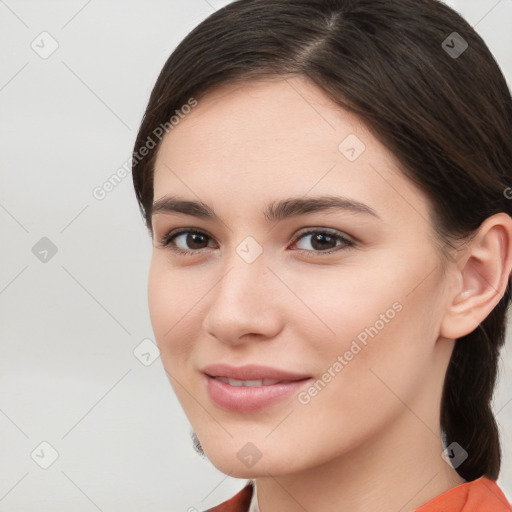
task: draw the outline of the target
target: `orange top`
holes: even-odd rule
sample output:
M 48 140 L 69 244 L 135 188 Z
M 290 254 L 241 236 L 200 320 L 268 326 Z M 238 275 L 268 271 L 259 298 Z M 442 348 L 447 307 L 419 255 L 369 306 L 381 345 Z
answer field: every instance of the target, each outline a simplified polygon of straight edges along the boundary
M 413 512 L 512 512 L 512 507 L 495 481 L 483 476 L 477 479 L 457 486 L 436 497 L 424 505 L 414 510 Z M 230 499 L 213 508 L 204 512 L 249 512 L 254 488 L 250 480 L 243 489 Z
M 496 482 L 484 476 L 475 480 L 461 484 L 443 493 L 422 506 L 414 510 L 415 512 L 512 512 L 512 507 Z

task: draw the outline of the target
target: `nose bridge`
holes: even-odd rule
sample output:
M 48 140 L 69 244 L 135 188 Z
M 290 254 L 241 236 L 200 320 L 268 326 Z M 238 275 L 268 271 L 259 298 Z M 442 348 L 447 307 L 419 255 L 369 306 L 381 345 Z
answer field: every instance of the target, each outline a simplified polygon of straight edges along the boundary
M 262 283 L 262 279 L 268 272 L 266 265 L 268 261 L 267 255 L 264 251 L 263 245 L 251 235 L 246 234 L 237 237 L 233 236 L 234 243 L 229 245 L 229 250 L 222 256 L 224 270 L 222 279 L 218 285 L 220 293 L 228 297 L 233 295 L 238 296 L 238 298 L 259 292 L 256 288 L 258 282 Z
M 226 258 L 225 272 L 216 287 L 218 289 L 214 292 L 215 302 L 225 302 L 230 304 L 234 307 L 239 306 L 247 306 L 251 308 L 264 306 L 263 298 L 266 295 L 265 290 L 270 285 L 267 280 L 269 272 L 266 266 L 266 261 L 261 251 L 259 255 L 255 256 L 255 247 L 244 241 L 234 248 L 231 255 Z

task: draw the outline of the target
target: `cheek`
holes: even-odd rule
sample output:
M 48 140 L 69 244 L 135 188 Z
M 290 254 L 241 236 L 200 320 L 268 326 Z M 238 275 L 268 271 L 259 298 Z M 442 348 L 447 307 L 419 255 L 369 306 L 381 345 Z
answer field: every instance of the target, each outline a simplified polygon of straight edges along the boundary
M 188 380 L 192 374 L 192 352 L 195 346 L 194 341 L 200 337 L 199 327 L 201 323 L 195 317 L 198 313 L 198 303 L 206 291 L 201 288 L 194 289 L 195 281 L 187 277 L 185 272 L 170 269 L 162 255 L 158 254 L 152 258 L 148 279 L 148 305 L 153 330 L 164 369 L 175 394 L 183 409 L 190 413 L 194 406 L 194 402 L 183 386 Z
M 365 286 L 354 286 L 351 294 L 341 293 L 338 289 L 326 295 L 325 304 L 329 304 L 331 314 L 322 318 L 336 331 L 336 339 L 330 341 L 317 337 L 315 354 L 323 353 L 316 383 L 296 399 L 296 417 L 304 445 L 310 444 L 319 453 L 324 453 L 316 445 L 323 445 L 317 434 L 321 424 L 324 439 L 331 439 L 330 448 L 342 451 L 363 442 L 378 432 L 404 411 L 404 403 L 414 407 L 417 398 L 422 392 L 432 364 L 432 353 L 436 336 L 436 310 L 425 306 L 436 292 L 435 275 L 411 293 L 418 281 L 417 276 L 422 273 L 416 264 L 403 273 L 403 280 L 400 284 L 380 273 L 381 280 L 368 280 Z M 353 281 L 347 279 L 344 283 L 354 285 Z
M 148 304 L 151 321 L 154 333 L 157 339 L 159 346 L 165 333 L 172 325 L 169 321 L 169 315 L 173 310 L 172 305 L 173 299 L 171 290 L 168 285 L 166 274 L 160 269 L 155 257 L 153 255 L 148 280 Z
M 434 259 L 425 260 L 411 255 L 406 259 L 402 253 L 401 258 L 389 257 L 387 269 L 382 262 L 366 266 L 364 272 L 357 269 L 335 269 L 331 272 L 313 272 L 315 276 L 304 273 L 297 280 L 297 295 L 307 298 L 307 305 L 313 314 L 305 313 L 302 322 L 303 331 L 314 350 L 314 357 L 318 356 L 317 370 L 322 380 L 329 381 L 328 387 L 339 388 L 342 396 L 350 402 L 350 408 L 361 406 L 353 403 L 353 397 L 371 397 L 386 391 L 386 384 L 392 389 L 409 396 L 430 364 L 439 325 L 440 315 L 434 304 L 442 286 L 439 270 L 431 272 L 435 267 Z M 330 380 L 329 373 L 337 375 Z M 395 266 L 401 259 L 401 267 Z M 400 268 L 399 279 L 396 268 Z M 339 383 L 331 386 L 330 381 Z
M 152 259 L 148 279 L 148 304 L 151 321 L 157 344 L 160 350 L 162 359 L 167 368 L 167 362 L 174 365 L 177 360 L 177 354 L 185 354 L 191 345 L 190 341 L 182 330 L 191 325 L 191 319 L 194 314 L 194 304 L 198 301 L 200 296 L 194 300 L 194 291 L 189 280 L 184 276 L 183 272 L 173 271 L 166 265 L 163 256 L 156 254 Z
M 317 315 L 330 330 L 332 339 L 346 343 L 356 338 L 364 344 L 365 340 L 387 338 L 386 333 L 396 338 L 394 343 L 398 344 L 419 333 L 425 338 L 433 334 L 436 326 L 431 320 L 439 311 L 434 305 L 441 295 L 442 285 L 441 268 L 435 254 L 397 243 L 401 250 L 392 250 L 374 251 L 366 257 L 348 258 L 346 264 L 326 269 L 309 269 L 295 277 L 297 295 L 306 299 L 309 309 Z M 415 246 L 421 246 L 419 239 Z M 404 334 L 398 337 L 399 332 Z
M 343 352 L 349 349 L 352 340 L 357 339 L 363 344 L 375 334 L 387 330 L 389 325 L 395 322 L 402 308 L 403 293 L 393 274 L 378 266 L 366 262 L 357 266 L 351 264 L 328 267 L 318 267 L 305 268 L 300 272 L 285 274 L 283 278 L 301 301 L 292 300 L 295 307 L 287 310 L 288 318 L 292 329 L 300 324 L 303 329 L 307 329 L 303 337 L 316 348 L 327 353 L 337 350 Z

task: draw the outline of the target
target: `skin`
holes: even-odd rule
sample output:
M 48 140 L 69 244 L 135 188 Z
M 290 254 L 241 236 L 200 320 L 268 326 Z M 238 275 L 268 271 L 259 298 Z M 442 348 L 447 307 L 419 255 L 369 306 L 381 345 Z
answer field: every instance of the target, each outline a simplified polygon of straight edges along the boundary
M 429 219 L 430 205 L 424 193 L 402 174 L 395 159 L 355 115 L 335 106 L 317 87 L 301 77 L 281 78 L 219 87 L 199 100 L 198 105 L 163 140 L 155 164 L 154 201 L 173 194 L 210 205 L 223 221 L 217 222 L 181 214 L 159 212 L 152 215 L 154 244 L 148 291 L 151 319 L 164 367 L 178 398 L 208 458 L 220 471 L 238 478 L 256 478 L 261 512 L 412 510 L 464 481 L 441 457 L 439 410 L 443 380 L 456 338 L 473 331 L 502 297 L 511 268 L 511 219 L 503 213 L 487 219 L 471 243 L 464 244 L 452 260 L 442 260 Z M 200 369 L 218 361 L 238 366 L 253 362 L 320 378 L 365 328 L 372 325 L 397 301 L 403 307 L 308 404 L 299 403 L 297 396 L 258 411 L 245 413 L 223 410 L 209 399 Z M 323 195 L 342 195 L 370 206 L 381 218 L 344 211 L 318 212 L 268 223 L 261 212 L 268 203 L 282 198 Z M 332 229 L 356 242 L 351 248 L 335 240 L 325 248 L 336 250 L 327 256 L 311 234 L 292 242 L 306 228 Z M 180 254 L 159 242 L 167 233 L 178 228 L 196 228 L 208 235 L 193 246 L 185 235 L 174 240 L 175 247 L 197 251 L 192 255 Z M 363 153 L 351 162 L 337 147 L 351 133 L 366 145 Z M 235 250 L 248 235 L 255 239 L 264 252 L 249 264 Z M 252 467 L 245 466 L 236 453 L 250 441 L 262 455 Z

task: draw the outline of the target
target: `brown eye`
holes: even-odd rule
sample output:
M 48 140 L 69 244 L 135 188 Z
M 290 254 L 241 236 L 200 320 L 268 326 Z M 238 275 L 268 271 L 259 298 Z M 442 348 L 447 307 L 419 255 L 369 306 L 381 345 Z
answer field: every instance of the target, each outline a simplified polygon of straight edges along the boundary
M 212 238 L 205 233 L 198 230 L 189 229 L 187 230 L 181 230 L 177 232 L 173 232 L 166 234 L 160 242 L 162 247 L 168 247 L 177 252 L 181 253 L 192 254 L 201 250 L 207 247 L 208 240 Z
M 305 243 L 306 247 L 299 247 L 299 250 L 303 250 L 308 252 L 329 253 L 337 251 L 337 248 L 346 248 L 354 245 L 353 241 L 337 232 L 316 229 L 317 230 L 310 230 L 301 234 L 295 239 L 294 243 L 300 242 L 308 237 L 311 237 L 309 242 Z M 312 249 L 312 250 L 307 247 L 309 245 Z

